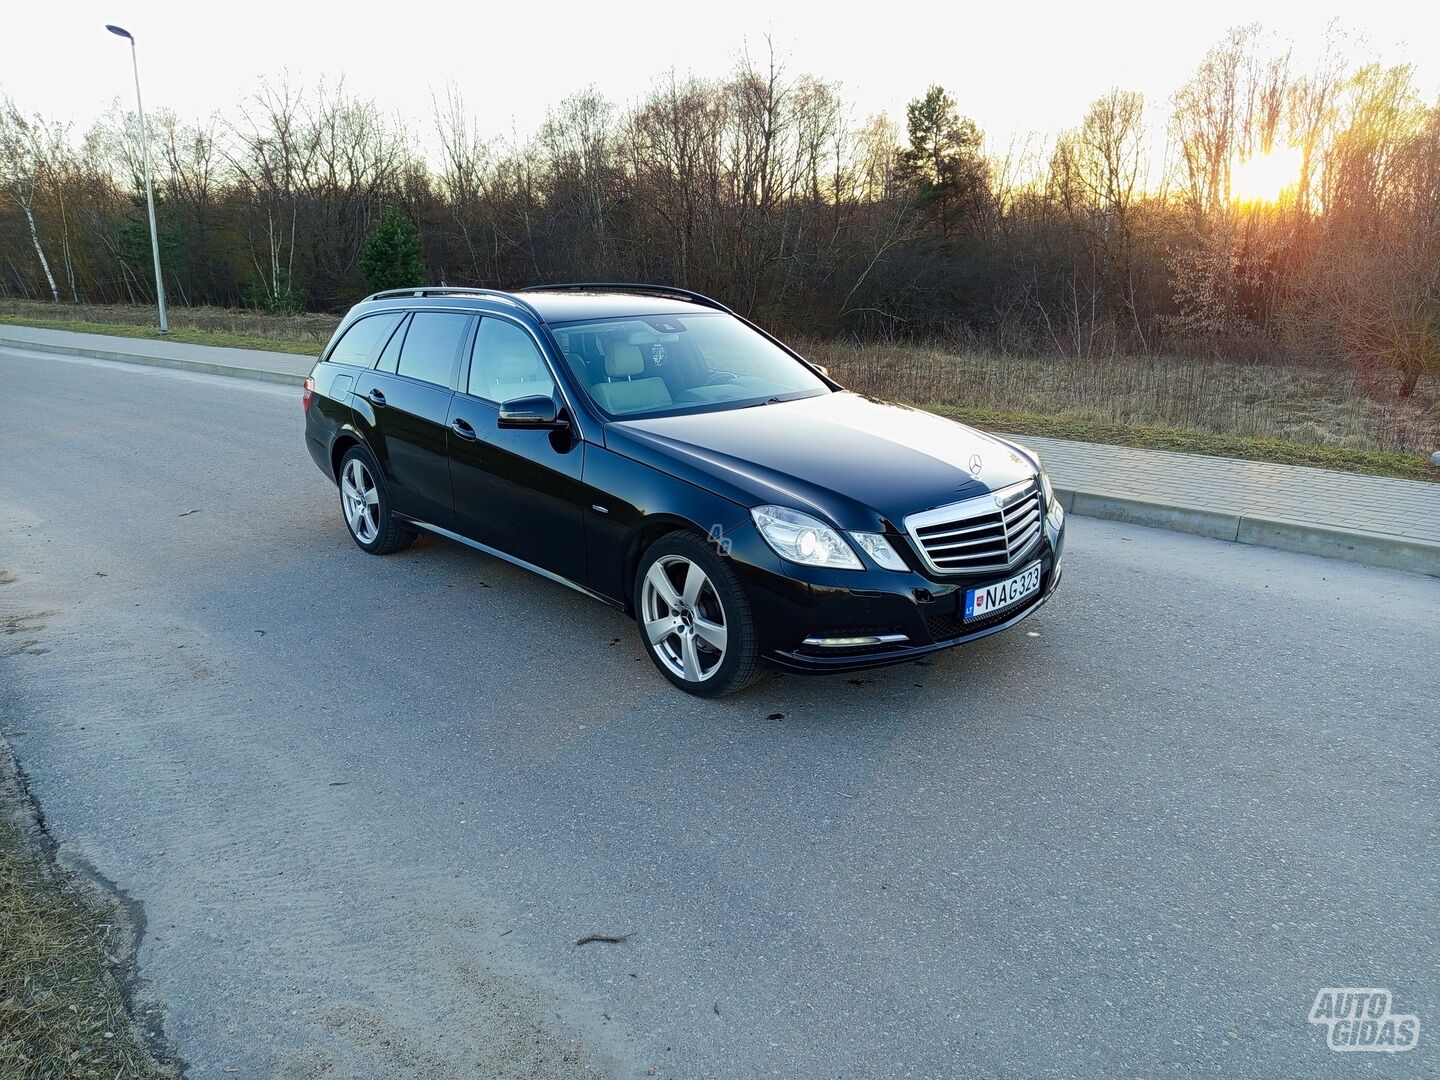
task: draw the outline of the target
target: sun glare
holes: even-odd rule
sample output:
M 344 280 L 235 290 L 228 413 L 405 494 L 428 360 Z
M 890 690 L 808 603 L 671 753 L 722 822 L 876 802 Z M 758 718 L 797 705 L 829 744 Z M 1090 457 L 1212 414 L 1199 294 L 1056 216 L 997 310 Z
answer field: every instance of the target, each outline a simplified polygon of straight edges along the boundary
M 1275 145 L 1269 153 L 1254 155 L 1244 160 L 1237 161 L 1231 172 L 1231 197 L 1238 203 L 1276 203 L 1299 183 L 1302 159 L 1299 149 L 1288 145 Z

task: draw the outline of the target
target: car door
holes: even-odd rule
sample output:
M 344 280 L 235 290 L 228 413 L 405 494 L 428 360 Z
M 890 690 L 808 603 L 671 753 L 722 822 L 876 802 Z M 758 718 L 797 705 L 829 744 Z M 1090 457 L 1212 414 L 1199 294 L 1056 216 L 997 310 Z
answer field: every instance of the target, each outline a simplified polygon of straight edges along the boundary
M 498 426 L 500 403 L 514 398 L 558 394 L 552 372 L 535 337 L 519 323 L 489 314 L 482 316 L 464 372 L 465 384 L 451 401 L 448 436 L 457 528 L 468 537 L 579 584 L 587 584 L 588 575 L 583 522 L 586 503 L 581 480 L 585 449 L 572 418 L 570 428 L 556 431 L 503 429 Z
M 400 514 L 445 527 L 454 523 L 446 433 L 456 372 L 475 319 L 464 312 L 417 311 L 396 331 L 382 353 L 375 369 L 360 374 L 352 399 L 387 484 L 393 508 Z

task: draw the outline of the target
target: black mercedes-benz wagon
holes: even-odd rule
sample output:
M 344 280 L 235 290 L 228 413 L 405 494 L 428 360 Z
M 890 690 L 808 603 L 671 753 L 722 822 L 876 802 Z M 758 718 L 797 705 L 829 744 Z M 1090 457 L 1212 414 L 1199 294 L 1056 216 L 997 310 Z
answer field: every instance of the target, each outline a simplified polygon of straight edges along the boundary
M 768 667 L 797 672 L 836 672 L 904 661 L 1008 628 L 1044 604 L 1061 580 L 1064 516 L 1038 456 L 1024 447 L 929 413 L 847 392 L 826 372 L 715 300 L 676 287 L 581 283 L 515 291 L 431 287 L 377 292 L 350 310 L 305 384 L 306 444 L 319 467 L 337 483 L 344 520 L 359 547 L 376 555 L 398 551 L 423 529 L 483 550 L 621 608 L 636 619 L 642 641 L 661 673 L 682 690 L 711 697 L 743 688 Z

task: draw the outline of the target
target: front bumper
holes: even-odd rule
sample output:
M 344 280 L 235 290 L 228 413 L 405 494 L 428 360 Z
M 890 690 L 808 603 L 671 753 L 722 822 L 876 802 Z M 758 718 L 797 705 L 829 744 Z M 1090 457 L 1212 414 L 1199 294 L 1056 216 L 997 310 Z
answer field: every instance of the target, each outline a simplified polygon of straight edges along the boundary
M 764 663 L 781 670 L 800 673 L 843 672 L 900 663 L 1003 631 L 1028 617 L 1046 603 L 1058 587 L 1063 571 L 1064 524 L 1055 529 L 1046 519 L 1044 535 L 1032 554 L 1004 573 L 942 578 L 916 572 L 895 572 L 869 568 L 863 571 L 841 571 L 782 564 L 783 575 L 750 573 L 748 585 Z M 1037 557 L 1041 564 L 1041 587 L 1023 602 L 987 618 L 965 622 L 963 614 L 965 591 L 1007 579 Z M 879 637 L 883 643 L 838 647 L 807 643 L 806 639 Z

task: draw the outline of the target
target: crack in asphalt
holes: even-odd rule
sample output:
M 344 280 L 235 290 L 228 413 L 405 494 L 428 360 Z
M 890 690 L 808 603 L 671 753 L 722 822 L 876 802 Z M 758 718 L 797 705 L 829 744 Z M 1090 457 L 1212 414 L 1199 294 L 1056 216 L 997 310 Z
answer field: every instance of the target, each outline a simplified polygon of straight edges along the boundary
M 147 918 L 143 904 L 97 869 L 84 855 L 57 842 L 49 831 L 43 807 L 33 793 L 27 774 L 12 743 L 0 737 L 0 793 L 4 793 L 11 817 L 25 843 L 39 854 L 50 871 L 65 876 L 81 890 L 97 912 L 114 916 L 106 948 L 107 970 L 113 980 L 140 1046 L 159 1067 L 173 1070 L 178 1079 L 186 1076 L 186 1064 L 178 1049 L 164 1034 L 164 1006 L 141 974 L 137 951 L 147 932 Z

